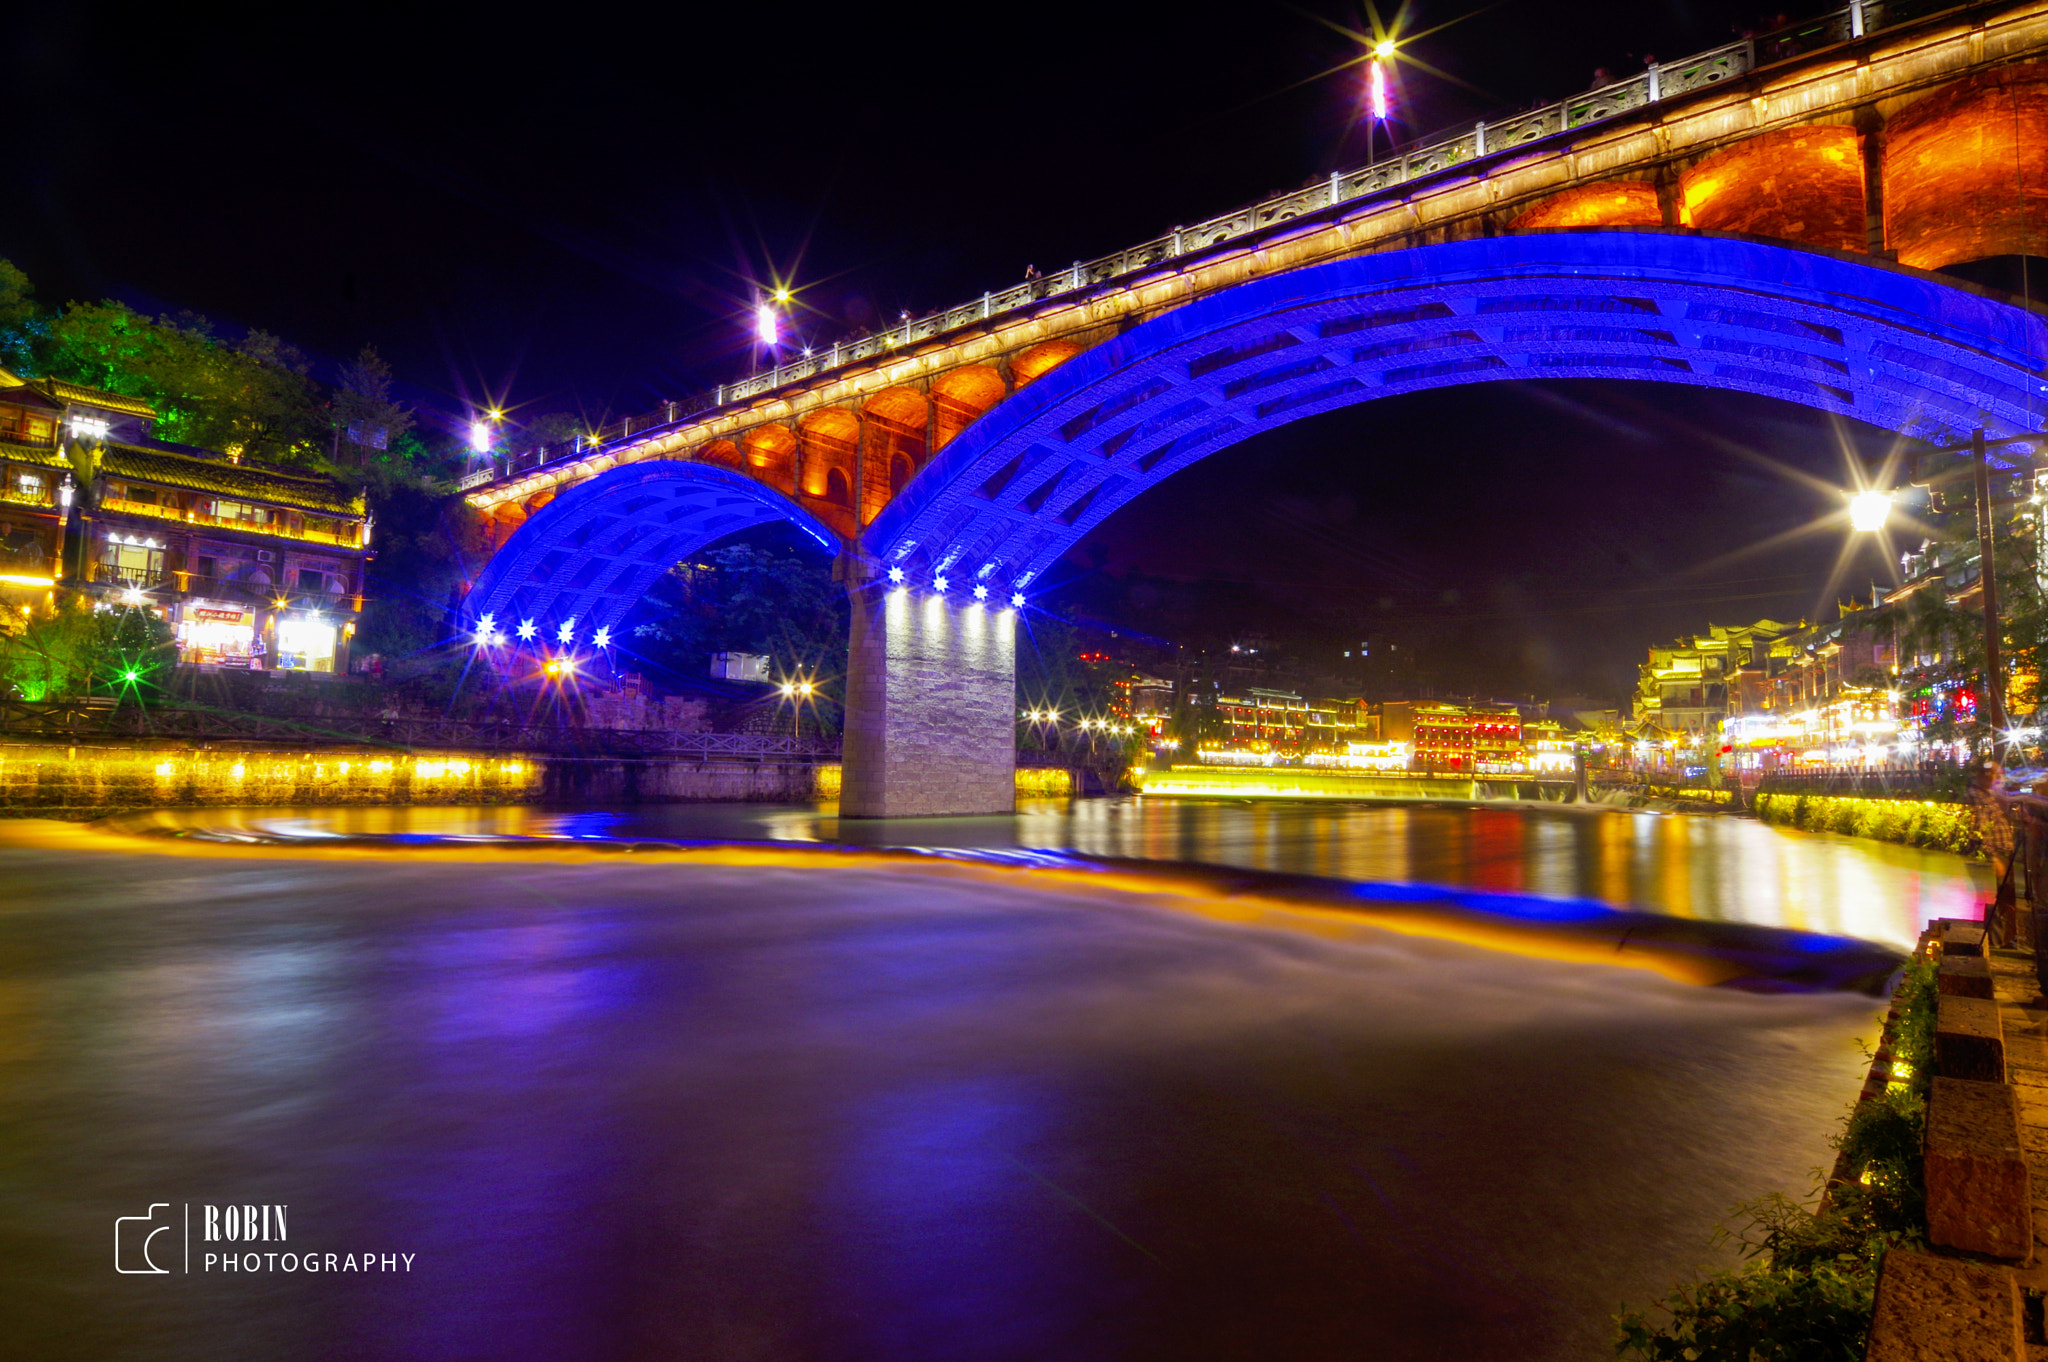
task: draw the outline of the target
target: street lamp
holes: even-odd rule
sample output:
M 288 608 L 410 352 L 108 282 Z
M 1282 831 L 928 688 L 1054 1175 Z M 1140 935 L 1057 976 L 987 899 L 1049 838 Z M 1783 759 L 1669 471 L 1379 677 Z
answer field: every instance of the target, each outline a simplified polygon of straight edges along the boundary
M 1883 529 L 1888 520 L 1893 500 L 1893 493 L 1869 488 L 1850 497 L 1849 510 L 1852 528 L 1858 532 L 1875 532 Z
M 1390 40 L 1380 40 L 1372 49 L 1368 72 L 1368 93 L 1371 118 L 1368 123 L 1368 165 L 1376 164 L 1375 133 L 1378 125 L 1386 121 L 1390 112 L 1390 99 L 1387 81 L 1386 68 L 1393 58 L 1396 45 Z
M 814 681 L 806 678 L 781 682 L 777 689 L 783 701 L 790 703 L 792 710 L 792 738 L 800 736 L 802 707 L 811 701 L 816 689 Z

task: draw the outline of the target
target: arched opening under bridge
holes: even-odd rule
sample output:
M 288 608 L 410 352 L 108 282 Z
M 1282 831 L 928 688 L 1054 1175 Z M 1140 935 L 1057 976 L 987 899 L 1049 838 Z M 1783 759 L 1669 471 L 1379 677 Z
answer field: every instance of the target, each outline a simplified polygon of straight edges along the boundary
M 933 451 L 925 448 L 908 393 L 889 389 L 869 410 L 902 428 L 870 443 L 871 489 L 880 490 L 899 455 L 916 473 L 867 526 L 847 579 L 854 585 L 843 813 L 877 815 L 991 813 L 1010 809 L 1014 755 L 1014 594 L 1027 596 L 1046 568 L 1130 499 L 1212 453 L 1305 417 L 1389 396 L 1472 383 L 1539 378 L 1637 379 L 1760 394 L 1934 441 L 2041 430 L 2048 407 L 2048 324 L 2003 297 L 1860 256 L 1694 230 L 1539 231 L 1341 260 L 1237 286 L 1183 305 L 1048 368 Z M 472 609 L 616 618 L 662 569 L 712 539 L 780 515 L 830 543 L 832 532 L 776 491 L 701 463 L 628 464 L 570 490 L 519 530 L 479 585 Z
M 472 623 L 491 615 L 498 630 L 510 635 L 528 621 L 547 639 L 567 625 L 575 639 L 589 641 L 600 628 L 611 632 L 665 570 L 712 543 L 758 525 L 785 520 L 830 551 L 841 544 L 831 529 L 789 498 L 753 478 L 711 463 L 650 461 L 616 467 L 554 499 L 525 522 L 489 562 L 465 601 L 465 613 Z

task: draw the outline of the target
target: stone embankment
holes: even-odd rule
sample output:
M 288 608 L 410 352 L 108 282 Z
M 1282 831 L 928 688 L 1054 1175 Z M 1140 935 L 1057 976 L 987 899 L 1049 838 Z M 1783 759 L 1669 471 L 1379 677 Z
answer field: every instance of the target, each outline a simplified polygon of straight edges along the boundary
M 0 745 L 0 816 L 87 817 L 148 808 L 253 806 L 571 804 L 600 805 L 683 802 L 810 802 L 838 797 L 840 765 L 835 761 L 727 756 L 622 758 L 454 751 L 411 751 L 374 746 L 302 748 L 99 742 Z M 1018 797 L 1059 797 L 1073 792 L 1073 773 L 1058 767 L 1017 771 Z
M 1968 1362 L 1978 1359 L 2048 1362 L 2048 1339 L 2042 1332 L 2041 1300 L 2048 1287 L 2048 1005 L 2035 952 L 1993 948 L 1979 922 L 1944 921 L 1929 929 L 1919 949 L 1938 961 L 1934 1056 L 1923 1157 L 1929 1241 L 1924 1249 L 1895 1249 L 1884 1257 L 1866 1355 L 1870 1362 Z M 1879 1050 L 1863 1095 L 1874 1098 L 1897 1075 L 1889 1046 L 1894 1026 L 1887 1024 L 1887 1044 Z

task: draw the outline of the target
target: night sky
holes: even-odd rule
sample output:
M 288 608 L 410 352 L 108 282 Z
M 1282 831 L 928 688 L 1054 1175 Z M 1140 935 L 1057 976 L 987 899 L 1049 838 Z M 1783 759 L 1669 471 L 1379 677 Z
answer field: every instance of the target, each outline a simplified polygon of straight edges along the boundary
M 812 340 L 952 303 L 1300 183 L 1364 158 L 1357 71 L 1321 76 L 1357 54 L 1358 7 L 1309 1 L 1299 5 L 699 6 L 480 11 L 466 21 L 318 6 L 221 21 L 188 8 L 50 7 L 15 20 L 0 252 L 28 271 L 45 301 L 103 297 L 284 335 L 327 371 L 374 341 L 426 413 L 452 427 L 474 402 L 501 401 L 520 418 L 567 409 L 598 420 L 745 373 L 744 310 L 758 282 L 793 281 Z M 1654 384 L 1487 384 L 1394 399 L 1300 423 L 1222 453 L 1124 509 L 1062 566 L 1077 608 L 1195 644 L 1261 631 L 1281 643 L 1428 632 L 1499 674 L 1498 691 L 1620 691 L 1651 640 L 1718 621 L 1811 616 L 1823 603 L 1839 535 L 1745 556 L 1737 552 L 1839 505 L 1758 458 L 1844 482 L 1838 437 L 1825 417 L 1764 399 Z M 1480 13 L 1468 3 L 1411 6 L 1402 33 L 1450 24 L 1409 50 L 1456 81 L 1409 69 L 1398 97 L 1403 137 L 1565 96 L 1594 80 L 1720 44 L 1765 11 L 1703 3 L 1572 4 L 1511 0 Z M 1851 565 L 1841 589 L 1863 591 L 1885 568 L 1873 551 Z

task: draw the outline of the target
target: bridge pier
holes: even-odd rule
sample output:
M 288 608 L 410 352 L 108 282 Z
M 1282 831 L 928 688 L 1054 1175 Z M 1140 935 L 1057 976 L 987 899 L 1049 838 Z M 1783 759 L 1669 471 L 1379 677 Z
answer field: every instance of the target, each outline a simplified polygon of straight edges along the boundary
M 1009 814 L 1015 804 L 1015 611 L 945 595 L 871 581 L 848 581 L 852 613 L 840 807 L 843 818 Z

